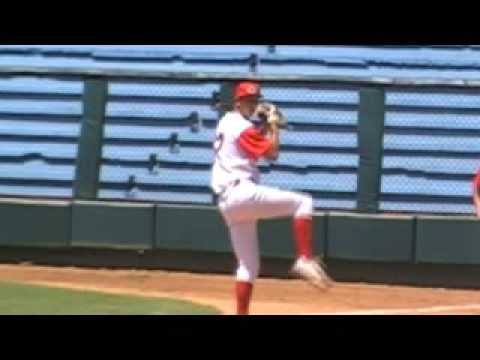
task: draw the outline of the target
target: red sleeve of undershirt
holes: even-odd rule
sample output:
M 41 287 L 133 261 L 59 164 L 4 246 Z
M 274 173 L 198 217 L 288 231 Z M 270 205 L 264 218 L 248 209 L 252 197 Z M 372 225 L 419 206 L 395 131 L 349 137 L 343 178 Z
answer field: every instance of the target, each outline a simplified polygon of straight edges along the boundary
M 241 134 L 237 142 L 239 147 L 246 153 L 249 158 L 256 161 L 257 160 L 266 154 L 272 145 L 272 141 L 263 135 L 260 130 L 252 126 L 241 133 Z

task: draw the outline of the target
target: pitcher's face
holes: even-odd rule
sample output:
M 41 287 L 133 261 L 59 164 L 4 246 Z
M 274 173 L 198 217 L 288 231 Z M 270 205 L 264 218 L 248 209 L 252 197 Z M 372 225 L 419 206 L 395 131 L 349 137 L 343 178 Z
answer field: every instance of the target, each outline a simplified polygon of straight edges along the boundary
M 246 118 L 251 118 L 255 112 L 259 103 L 259 97 L 257 96 L 249 96 L 238 99 L 236 102 L 236 107 L 239 112 Z

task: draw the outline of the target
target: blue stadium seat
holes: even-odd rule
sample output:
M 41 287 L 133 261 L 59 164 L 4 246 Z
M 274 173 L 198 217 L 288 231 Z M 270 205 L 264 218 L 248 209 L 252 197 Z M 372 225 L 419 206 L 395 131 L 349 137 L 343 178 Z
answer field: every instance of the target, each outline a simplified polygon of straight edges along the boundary
M 147 168 L 133 168 L 102 165 L 100 178 L 102 182 L 126 184 L 131 176 L 136 176 L 136 183 L 145 184 L 183 186 L 197 186 L 209 188 L 210 170 L 195 170 L 173 169 L 162 169 L 156 174 L 152 174 Z
M 279 187 L 293 190 L 308 191 L 342 192 L 352 192 L 356 191 L 357 183 L 357 174 L 350 174 L 319 172 L 309 172 L 302 174 L 298 174 L 291 172 L 276 171 L 271 173 L 262 175 L 262 183 L 271 186 Z
M 384 148 L 388 150 L 411 150 L 446 151 L 461 153 L 480 152 L 480 143 L 477 138 L 473 137 L 459 136 L 450 136 L 444 135 L 440 136 L 422 135 L 396 135 L 386 134 L 384 137 Z
M 344 76 L 365 77 L 394 78 L 408 77 L 409 78 L 442 78 L 447 79 L 458 78 L 462 78 L 474 80 L 478 78 L 478 68 L 468 69 L 448 69 L 408 68 L 374 65 L 360 68 L 356 67 L 349 68 L 344 66 L 313 65 L 309 64 L 304 65 L 300 64 L 261 64 L 258 68 L 258 74 L 285 75 L 304 75 L 327 76 Z
M 267 51 L 267 46 L 259 45 L 0 45 L 0 51 L 16 49 L 25 51 L 34 50 L 38 52 L 44 52 L 48 53 L 54 51 L 59 52 L 59 51 L 83 54 L 86 53 L 93 53 L 97 51 L 113 51 L 146 52 L 167 52 L 179 54 L 196 52 L 207 53 L 238 53 L 242 54 L 257 53 L 262 53 Z
M 417 113 L 407 112 L 403 113 L 395 112 L 386 112 L 386 126 L 397 127 L 410 127 L 421 128 L 442 129 L 455 130 L 459 129 L 472 130 L 480 130 L 480 126 L 478 122 L 478 116 L 474 114 L 457 114 L 427 113 Z
M 135 97 L 144 96 L 158 97 L 160 101 L 163 97 L 183 98 L 190 98 L 210 100 L 214 92 L 220 90 L 220 84 L 192 84 L 172 83 L 158 82 L 138 84 L 115 82 L 109 82 L 109 94 L 113 96 L 129 96 L 133 98 Z
M 330 167 L 345 167 L 358 168 L 359 157 L 358 154 L 327 153 L 317 152 L 295 152 L 286 150 L 281 152 L 279 159 L 274 163 L 281 165 L 285 165 L 295 167 L 317 166 Z
M 476 93 L 471 91 L 467 92 L 460 92 L 455 94 L 438 92 L 440 93 L 402 92 L 396 92 L 386 91 L 386 102 L 387 106 L 395 106 L 431 108 L 433 112 L 436 109 L 456 109 L 454 110 L 463 109 L 480 109 L 480 99 Z
M 29 136 L 74 137 L 78 137 L 80 133 L 80 124 L 76 124 L 39 122 L 20 121 L 10 120 L 0 120 L 0 135 L 16 135 Z
M 445 61 L 476 60 L 480 59 L 480 55 L 471 48 L 454 47 L 450 48 L 434 48 L 427 46 L 395 46 L 397 47 L 384 46 L 296 46 L 288 45 L 286 46 L 280 45 L 276 47 L 276 54 L 288 57 L 303 57 L 316 59 L 329 58 L 340 58 L 368 60 L 377 60 L 384 61 L 389 60 L 404 59 L 409 60 L 416 59 L 424 61 L 430 61 L 439 60 Z
M 55 198 L 71 198 L 73 194 L 71 186 L 67 187 L 49 186 L 44 187 L 40 186 L 14 185 L 0 185 L 0 194 L 3 196 L 28 197 L 34 197 Z
M 439 201 L 435 203 L 399 202 L 381 202 L 380 208 L 384 211 L 393 212 L 406 212 L 421 213 L 444 214 L 457 214 L 474 215 L 474 209 L 473 204 L 455 204 L 449 203 L 445 201 Z
M 382 177 L 382 194 L 407 194 L 430 195 L 459 196 L 471 196 L 472 192 L 472 186 L 471 181 L 449 180 L 439 180 L 430 178 L 401 175 L 384 175 Z
M 14 100 L 10 99 L 8 100 L 0 99 L 0 114 L 4 113 L 13 114 L 33 114 L 78 116 L 82 116 L 82 103 L 79 101 L 67 101 L 63 100 L 59 101 L 51 100 Z
M 188 190 L 176 192 L 160 191 L 152 191 L 138 190 L 136 189 L 132 191 L 105 189 L 101 189 L 99 192 L 99 199 L 106 199 L 116 200 L 114 199 L 137 200 L 173 203 L 198 204 L 209 205 L 213 203 L 211 194 L 197 193 L 189 192 Z
M 0 164 L 0 179 L 17 179 L 40 180 L 71 180 L 74 178 L 75 168 L 74 164 L 70 165 L 50 165 L 41 160 L 33 160 L 35 161 L 30 161 L 20 164 Z
M 237 73 L 248 73 L 250 68 L 249 64 L 247 60 L 237 63 L 211 61 L 210 63 L 207 61 L 201 63 L 191 62 L 162 61 L 154 62 L 134 62 L 125 60 L 121 61 L 108 60 L 102 61 L 100 59 L 79 57 L 80 58 L 70 57 L 48 57 L 24 55 L 0 55 L 0 66 L 30 66 L 61 68 L 83 68 L 118 69 L 143 70 L 170 71 L 199 72 L 214 72 Z
M 32 154 L 38 154 L 44 157 L 53 158 L 58 158 L 75 160 L 77 153 L 77 144 L 68 144 L 46 143 L 17 142 L 7 141 L 2 141 L 0 144 L 0 157 L 20 157 Z
M 282 111 L 288 120 L 289 123 L 294 124 L 328 125 L 334 125 L 355 126 L 357 125 L 358 115 L 357 111 L 351 110 L 331 110 L 319 109 L 304 107 L 298 107 L 294 108 L 284 108 Z
M 214 120 L 218 118 L 218 113 L 208 105 L 182 104 L 141 103 L 119 102 L 109 102 L 107 108 L 107 117 L 132 117 L 155 118 L 161 119 L 166 118 L 183 119 L 189 117 L 193 112 L 197 112 L 202 119 L 209 119 Z
M 68 95 L 76 95 L 81 96 L 83 93 L 83 82 L 79 81 L 68 81 L 54 80 L 46 78 L 19 77 L 11 78 L 4 78 L 0 77 L 0 94 L 3 93 L 7 94 L 11 93 L 20 94 L 45 94 Z
M 403 169 L 412 171 L 423 172 L 434 174 L 442 174 L 473 175 L 480 167 L 480 163 L 478 159 L 472 158 L 459 158 L 437 157 L 430 157 L 426 156 L 422 157 L 412 157 L 407 155 L 401 156 L 384 155 L 383 164 L 384 169 Z
M 282 135 L 282 144 L 296 146 L 300 147 L 305 146 L 327 147 L 338 148 L 357 148 L 357 138 L 356 134 L 352 133 L 319 132 L 301 133 L 291 132 L 287 132 Z
M 111 139 L 144 140 L 159 140 L 166 141 L 171 138 L 172 132 L 185 131 L 189 131 L 181 127 L 159 128 L 145 127 L 138 126 L 118 125 L 114 125 L 106 124 L 104 132 L 104 139 L 107 140 Z
M 129 145 L 125 146 L 113 145 L 103 145 L 103 159 L 110 160 L 146 161 L 148 161 L 151 154 L 158 156 L 156 160 L 180 163 L 187 162 L 197 164 L 211 165 L 214 156 L 212 148 L 193 148 L 181 147 L 179 152 L 172 152 L 170 146 L 141 146 Z
M 314 198 L 314 206 L 316 209 L 331 210 L 353 210 L 356 208 L 357 204 L 356 200 L 330 199 Z
M 303 103 L 308 102 L 312 104 L 312 106 L 318 106 L 327 103 L 331 103 L 341 105 L 358 105 L 359 101 L 359 95 L 357 91 L 337 89 L 333 90 L 332 89 L 316 88 L 312 85 L 311 87 L 286 87 L 269 85 L 262 88 L 262 94 L 265 99 L 277 103 L 285 102 L 294 103 Z

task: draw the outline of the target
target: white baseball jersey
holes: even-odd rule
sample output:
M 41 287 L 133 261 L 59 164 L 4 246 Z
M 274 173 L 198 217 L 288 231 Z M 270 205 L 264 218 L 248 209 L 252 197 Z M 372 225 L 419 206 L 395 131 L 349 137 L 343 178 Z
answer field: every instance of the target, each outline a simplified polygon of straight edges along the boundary
M 214 144 L 215 158 L 212 170 L 211 187 L 216 194 L 220 194 L 226 190 L 234 181 L 241 180 L 250 179 L 257 183 L 260 181 L 260 173 L 257 166 L 258 159 L 267 152 L 271 145 L 271 141 L 262 135 L 255 127 L 253 123 L 245 118 L 239 112 L 229 112 L 219 122 L 216 133 L 216 139 Z

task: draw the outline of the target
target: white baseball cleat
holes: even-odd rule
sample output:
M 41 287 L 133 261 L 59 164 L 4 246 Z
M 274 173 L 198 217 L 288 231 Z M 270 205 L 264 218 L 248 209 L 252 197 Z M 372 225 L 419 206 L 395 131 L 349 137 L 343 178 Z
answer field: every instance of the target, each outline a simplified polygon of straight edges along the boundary
M 294 265 L 292 269 L 292 273 L 296 274 L 307 281 L 314 286 L 322 290 L 326 290 L 332 286 L 332 281 L 327 274 L 323 268 L 323 264 L 313 259 L 309 259 L 302 257 L 297 260 Z

